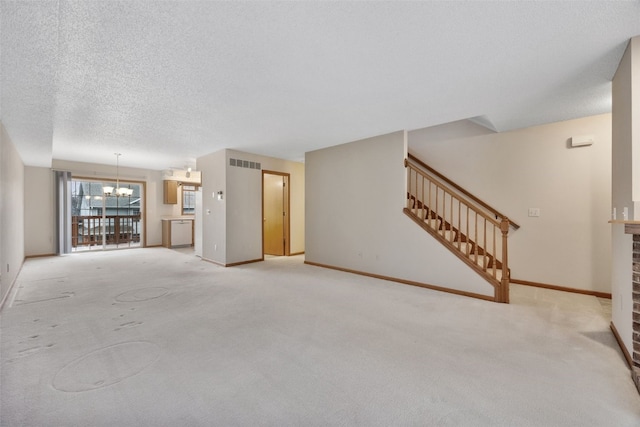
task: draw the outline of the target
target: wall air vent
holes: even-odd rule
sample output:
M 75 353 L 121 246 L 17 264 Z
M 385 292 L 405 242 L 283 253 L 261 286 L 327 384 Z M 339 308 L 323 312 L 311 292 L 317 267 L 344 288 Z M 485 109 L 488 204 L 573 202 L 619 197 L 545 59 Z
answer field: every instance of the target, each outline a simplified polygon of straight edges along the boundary
M 230 158 L 229 161 L 230 166 L 252 169 L 260 170 L 261 168 L 261 163 L 257 162 L 247 161 L 248 160 L 236 159 Z

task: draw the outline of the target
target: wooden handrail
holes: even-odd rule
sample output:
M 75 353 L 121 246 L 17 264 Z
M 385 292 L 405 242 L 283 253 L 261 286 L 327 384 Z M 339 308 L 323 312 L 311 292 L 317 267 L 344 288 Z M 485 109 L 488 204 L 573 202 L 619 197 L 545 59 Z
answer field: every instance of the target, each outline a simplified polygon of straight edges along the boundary
M 425 178 L 434 183 L 440 188 L 441 188 L 451 195 L 455 195 L 455 198 L 469 206 L 473 206 L 472 202 L 462 196 L 456 195 L 456 191 L 451 189 L 445 184 L 440 181 L 428 176 L 427 174 L 420 170 L 414 168 L 414 171 L 420 175 L 421 177 Z M 502 222 L 494 218 L 479 210 L 475 212 L 499 228 Z M 502 219 L 507 217 L 501 216 Z
M 500 218 L 504 218 L 508 217 L 491 206 L 451 180 L 442 174 L 426 164 L 415 156 L 410 153 L 408 155 L 408 159 L 419 166 L 425 169 L 430 173 L 437 177 L 459 192 L 483 207 L 496 216 L 496 219 Z M 520 228 L 520 225 L 514 222 L 510 219 L 508 224 L 516 230 Z
M 449 180 L 436 178 L 417 163 L 404 160 L 407 171 L 407 205 L 403 211 L 423 228 L 439 240 L 456 255 L 479 273 L 493 285 L 495 293 L 494 301 L 508 303 L 509 299 L 508 236 L 510 221 L 504 215 L 497 219 L 493 218 L 494 210 L 487 212 L 485 205 L 481 206 L 469 197 L 454 189 Z

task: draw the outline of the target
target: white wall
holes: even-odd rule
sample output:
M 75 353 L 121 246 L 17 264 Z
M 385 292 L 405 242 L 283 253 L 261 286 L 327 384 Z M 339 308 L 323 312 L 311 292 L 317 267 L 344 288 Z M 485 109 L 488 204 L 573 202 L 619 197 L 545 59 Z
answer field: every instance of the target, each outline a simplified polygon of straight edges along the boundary
M 25 212 L 24 191 L 24 165 L 10 138 L 0 121 L 0 272 L 0 302 L 6 297 L 22 266 L 25 254 L 24 233 L 24 216 Z
M 227 263 L 234 263 L 262 259 L 263 255 L 262 240 L 262 170 L 227 166 L 226 170 L 227 188 L 226 194 L 227 236 Z M 231 150 L 226 150 L 227 165 L 230 158 L 240 159 L 250 161 L 261 161 L 248 154 Z
M 493 297 L 494 288 L 402 212 L 406 204 L 406 171 L 403 164 L 406 153 L 406 132 L 393 133 L 306 153 L 305 165 L 306 179 L 306 260 L 319 264 L 448 288 Z
M 595 116 L 501 133 L 496 133 L 467 120 L 409 132 L 409 151 L 431 166 L 504 214 L 521 226 L 519 230 L 510 229 L 509 246 L 509 263 L 511 278 L 578 289 L 607 293 L 611 291 L 610 227 L 611 169 L 611 114 Z M 593 135 L 596 142 L 591 146 L 571 148 L 568 141 L 572 136 Z M 528 217 L 529 207 L 540 208 L 541 217 Z
M 628 219 L 640 220 L 640 212 L 634 208 L 634 203 L 640 202 L 640 133 L 640 37 L 631 40 L 614 76 L 612 88 L 613 108 L 613 118 L 612 133 L 613 137 L 612 158 L 612 204 L 618 211 L 617 219 L 623 219 L 621 213 L 626 206 L 629 212 Z M 632 340 L 632 312 L 633 308 L 632 295 L 632 236 L 624 233 L 624 224 L 613 224 L 611 233 L 613 266 L 612 277 L 612 321 L 629 353 L 633 355 Z
M 304 218 L 305 218 L 305 167 L 303 163 L 269 157 L 227 149 L 227 166 L 230 158 L 242 159 L 261 163 L 262 171 L 245 168 L 227 167 L 227 181 L 229 186 L 229 197 L 233 203 L 228 205 L 228 213 L 232 213 L 228 221 L 235 221 L 228 224 L 228 230 L 234 230 L 234 241 L 241 242 L 242 241 L 251 243 L 241 244 L 243 246 L 231 248 L 230 254 L 231 259 L 241 260 L 259 254 L 258 258 L 262 257 L 262 171 L 274 171 L 290 174 L 290 253 L 299 253 L 305 251 Z
M 50 168 L 32 167 L 28 166 L 25 169 L 25 188 L 24 192 L 25 208 L 24 218 L 25 228 L 25 256 L 52 255 L 56 254 L 55 239 L 55 225 L 54 174 Z
M 163 188 L 162 171 L 123 167 L 119 167 L 119 179 L 144 182 L 146 189 L 146 198 L 142 209 L 146 214 L 146 246 L 158 246 L 162 244 L 162 234 L 161 219 L 181 215 L 180 204 L 174 205 L 163 204 Z M 115 180 L 115 165 L 108 165 L 66 161 L 53 159 L 53 168 L 72 172 L 72 176 L 95 179 L 104 179 Z
M 199 158 L 196 165 L 203 175 L 203 225 L 208 224 L 203 230 L 203 257 L 224 264 L 230 264 L 261 259 L 263 255 L 262 240 L 262 171 L 272 171 L 290 174 L 290 253 L 300 253 L 305 251 L 304 220 L 305 180 L 305 164 L 228 149 Z M 261 170 L 229 166 L 231 158 L 261 163 Z M 220 190 L 224 191 L 224 201 L 214 200 L 213 193 Z M 206 209 L 210 209 L 211 213 L 207 214 Z
M 226 154 L 224 149 L 197 159 L 197 169 L 202 172 L 202 226 L 202 258 L 226 265 L 226 235 L 226 205 L 227 201 L 226 164 Z M 223 191 L 223 200 L 218 200 L 213 196 L 219 191 Z

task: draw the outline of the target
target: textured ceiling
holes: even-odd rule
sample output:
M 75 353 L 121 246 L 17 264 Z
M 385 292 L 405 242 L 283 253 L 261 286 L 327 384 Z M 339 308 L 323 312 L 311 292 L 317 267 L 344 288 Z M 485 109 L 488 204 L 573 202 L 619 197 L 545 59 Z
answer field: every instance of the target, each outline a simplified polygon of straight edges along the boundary
M 432 2 L 307 2 L 11 1 L 0 1 L 1 92 L 0 118 L 27 165 L 50 166 L 51 158 L 111 164 L 114 152 L 122 152 L 121 165 L 160 169 L 193 165 L 196 157 L 227 148 L 301 161 L 307 151 L 396 130 L 421 128 L 470 117 L 501 131 L 611 111 L 610 83 L 629 38 L 640 34 L 640 2 L 553 2 Z

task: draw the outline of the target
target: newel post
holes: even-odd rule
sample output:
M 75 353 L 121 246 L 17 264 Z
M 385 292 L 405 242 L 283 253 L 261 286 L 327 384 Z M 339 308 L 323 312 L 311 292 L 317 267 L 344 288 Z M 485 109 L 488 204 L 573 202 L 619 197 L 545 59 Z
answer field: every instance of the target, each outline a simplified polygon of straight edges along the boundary
M 411 170 L 407 158 L 405 158 L 404 161 L 404 166 L 406 170 L 407 175 L 406 186 L 406 193 L 407 201 L 406 206 L 409 210 L 416 206 L 415 205 L 415 200 L 413 206 L 411 204 L 411 196 L 410 192 L 411 184 L 410 186 Z
M 510 281 L 508 263 L 508 243 L 509 221 L 507 217 L 502 217 L 500 228 L 502 235 L 502 277 L 501 281 L 500 292 L 498 296 L 498 302 L 509 303 L 509 287 Z

